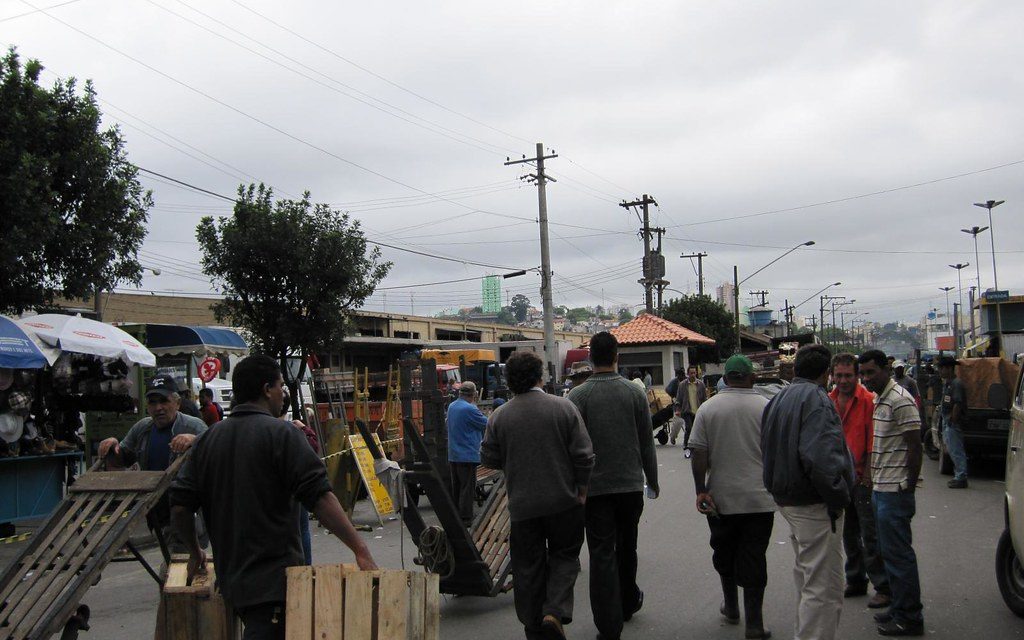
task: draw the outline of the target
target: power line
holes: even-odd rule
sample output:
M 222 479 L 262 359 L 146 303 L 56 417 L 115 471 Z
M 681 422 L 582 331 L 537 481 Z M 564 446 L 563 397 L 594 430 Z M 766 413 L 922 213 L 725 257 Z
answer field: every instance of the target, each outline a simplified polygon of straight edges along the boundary
M 26 12 L 0 19 L 0 23 L 6 22 L 38 13 L 72 4 L 81 1 L 79 0 L 67 0 L 67 1 L 41 8 L 37 8 L 32 11 Z
M 156 176 L 160 178 L 177 184 L 193 190 L 202 193 L 234 203 L 237 199 L 228 197 L 218 193 L 191 184 L 142 167 L 136 166 L 139 171 L 151 175 Z

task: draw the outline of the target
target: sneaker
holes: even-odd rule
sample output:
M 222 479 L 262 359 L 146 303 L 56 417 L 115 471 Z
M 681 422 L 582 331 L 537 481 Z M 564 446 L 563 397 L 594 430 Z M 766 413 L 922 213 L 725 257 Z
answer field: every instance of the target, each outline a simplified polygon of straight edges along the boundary
M 888 594 L 876 592 L 874 596 L 869 601 L 867 604 L 868 608 L 875 609 L 886 608 L 890 606 L 891 602 L 891 596 Z
M 968 487 L 968 483 L 966 478 L 964 479 L 955 479 L 951 480 L 947 483 L 947 487 L 953 489 L 964 489 Z
M 892 619 L 891 621 L 878 625 L 877 630 L 880 635 L 887 636 L 923 636 L 925 633 L 923 622 L 898 622 Z
M 685 448 L 687 449 L 684 449 L 684 458 L 688 458 L 687 459 L 691 458 L 691 451 L 689 448 Z
M 548 614 L 543 617 L 541 625 L 542 634 L 546 640 L 566 640 L 566 638 L 561 621 L 554 615 Z
M 867 595 L 868 587 L 866 583 L 861 584 L 859 583 L 848 583 L 844 592 L 844 597 L 847 598 L 863 596 Z

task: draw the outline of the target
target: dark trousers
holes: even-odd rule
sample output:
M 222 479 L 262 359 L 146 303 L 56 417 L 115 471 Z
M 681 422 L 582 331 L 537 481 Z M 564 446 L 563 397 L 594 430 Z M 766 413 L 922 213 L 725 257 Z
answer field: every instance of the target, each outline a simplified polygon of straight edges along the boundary
M 887 492 L 875 491 L 873 495 L 875 517 L 879 545 L 889 580 L 892 596 L 892 601 L 889 611 L 896 622 L 918 622 L 923 620 L 919 574 L 916 555 L 912 545 L 911 521 L 916 511 L 915 493 L 909 491 Z
M 303 549 L 304 561 L 306 565 L 312 565 L 311 533 L 309 512 L 304 507 L 300 507 L 299 530 Z
M 859 483 L 853 489 L 852 502 L 846 509 L 843 533 L 843 541 L 847 559 L 845 569 L 847 585 L 865 586 L 870 582 L 878 593 L 890 595 L 890 587 L 883 560 L 879 550 L 872 500 L 872 489 Z
M 767 584 L 766 551 L 769 544 L 774 522 L 774 512 L 725 514 L 714 517 L 708 516 L 708 522 L 711 533 L 710 542 L 713 552 L 713 564 L 717 572 L 724 578 L 731 579 L 739 586 L 745 589 L 765 588 Z
M 594 496 L 588 497 L 586 504 L 586 527 L 587 541 L 590 558 L 590 596 L 595 625 L 603 637 L 613 639 L 619 637 L 623 626 L 624 614 L 635 612 L 639 598 L 639 589 L 636 583 L 638 523 L 643 510 L 643 492 L 630 492 Z
M 285 640 L 285 603 L 268 603 L 237 610 L 236 613 L 244 625 L 242 640 Z
M 584 511 L 582 506 L 575 506 L 565 511 L 546 516 L 511 522 L 510 539 L 510 561 L 515 583 L 513 594 L 517 616 L 524 626 L 527 638 L 542 638 L 541 621 L 545 615 L 553 615 L 567 625 L 572 620 L 574 600 L 573 595 L 575 583 L 580 570 L 579 554 L 584 540 Z
M 449 462 L 452 488 L 452 497 L 456 504 L 457 510 L 464 524 L 468 525 L 472 522 L 474 515 L 474 503 L 476 492 L 476 475 L 478 463 Z
M 688 447 L 688 443 L 694 422 L 695 417 L 695 413 L 686 412 L 681 415 L 685 423 L 683 445 L 684 449 Z

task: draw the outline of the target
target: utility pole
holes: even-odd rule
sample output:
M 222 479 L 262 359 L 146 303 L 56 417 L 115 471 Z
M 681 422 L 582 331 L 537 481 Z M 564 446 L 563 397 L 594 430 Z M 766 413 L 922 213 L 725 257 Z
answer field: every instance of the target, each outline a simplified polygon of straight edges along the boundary
M 789 304 L 788 299 L 785 299 L 784 302 L 785 306 L 782 310 L 786 324 L 786 330 L 788 336 L 792 333 L 793 317 L 793 313 L 795 309 L 795 306 Z
M 551 280 L 552 274 L 550 260 L 547 207 L 546 200 L 546 181 L 556 182 L 556 180 L 546 175 L 544 169 L 544 160 L 559 157 L 552 151 L 551 155 L 544 156 L 543 143 L 536 143 L 536 157 L 528 159 L 524 156 L 521 160 L 512 161 L 507 158 L 504 164 L 508 166 L 536 162 L 536 174 L 530 174 L 538 189 L 539 220 L 541 251 L 541 291 L 543 311 L 544 339 L 545 343 L 544 352 L 545 368 L 548 375 L 548 380 L 552 390 L 557 380 L 555 356 L 553 308 Z
M 651 258 L 651 246 L 652 232 L 649 221 L 649 204 L 658 205 L 653 197 L 643 194 L 642 199 L 629 202 L 624 201 L 618 205 L 628 210 L 634 207 L 642 207 L 642 228 L 641 233 L 644 245 L 643 278 L 637 282 L 643 284 L 645 291 L 645 308 L 648 313 L 653 313 L 654 304 L 652 291 L 654 282 L 665 274 L 655 275 L 654 262 Z
M 686 259 L 696 258 L 698 261 L 698 287 L 699 295 L 704 296 L 704 290 L 703 263 L 703 258 L 708 256 L 708 254 L 703 252 L 698 252 L 693 254 L 683 254 L 679 257 Z
M 657 311 L 659 316 L 661 316 L 663 307 L 663 293 L 665 289 L 670 283 L 670 281 L 665 280 L 663 271 L 657 269 L 662 274 L 653 282 L 657 290 Z M 662 237 L 668 231 L 663 228 L 654 228 L 650 230 L 657 235 L 657 248 L 655 254 L 659 265 L 663 264 L 662 251 Z M 653 262 L 653 255 L 652 258 L 649 262 Z
M 734 284 L 733 296 L 735 316 L 735 327 L 737 342 L 736 353 L 742 354 L 741 341 L 740 315 L 739 302 L 739 289 L 738 266 L 734 265 Z
M 756 296 L 760 297 L 761 301 L 759 306 L 766 306 L 766 298 L 770 291 L 764 290 L 759 291 L 751 291 L 747 293 L 752 296 Z

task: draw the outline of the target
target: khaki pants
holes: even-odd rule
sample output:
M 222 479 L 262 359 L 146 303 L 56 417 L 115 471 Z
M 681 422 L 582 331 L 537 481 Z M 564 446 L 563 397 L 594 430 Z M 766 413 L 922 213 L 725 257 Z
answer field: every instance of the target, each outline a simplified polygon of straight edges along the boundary
M 844 567 L 845 560 L 842 541 L 843 523 L 842 515 L 836 521 L 834 529 L 826 508 L 823 504 L 808 506 L 781 507 L 780 511 L 791 527 L 791 541 L 795 555 L 794 578 L 798 594 L 798 607 L 794 640 L 833 640 L 837 635 L 845 588 Z
M 677 438 L 685 423 L 682 417 L 677 415 L 673 415 L 669 422 L 669 437 L 672 444 L 676 443 Z

